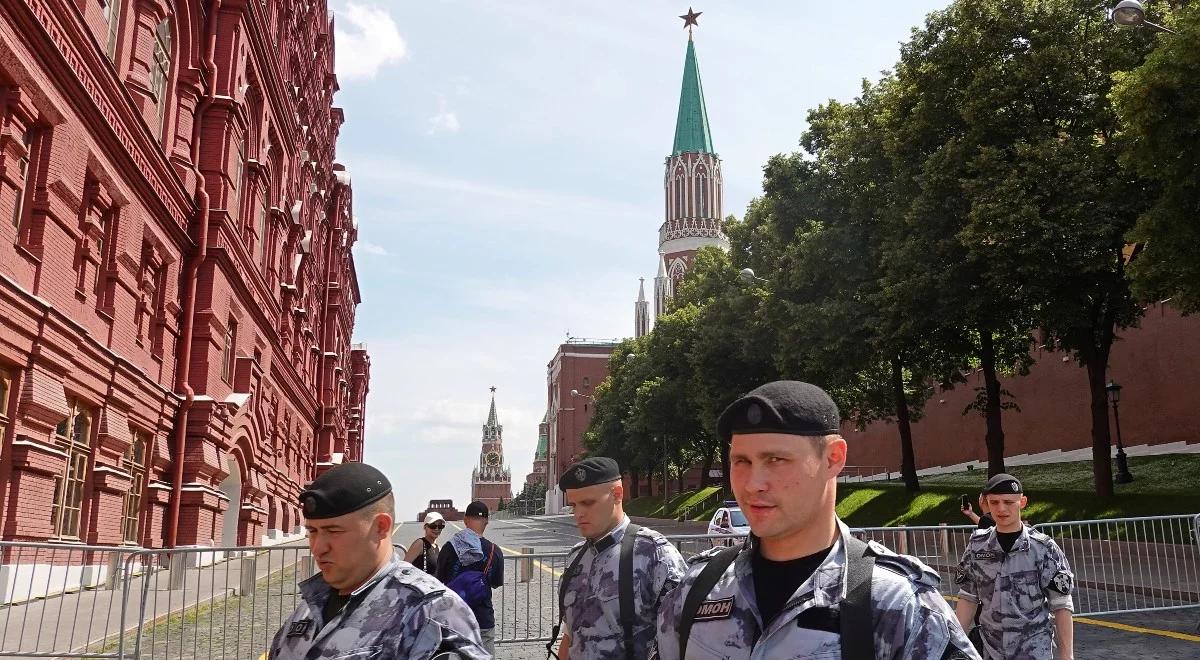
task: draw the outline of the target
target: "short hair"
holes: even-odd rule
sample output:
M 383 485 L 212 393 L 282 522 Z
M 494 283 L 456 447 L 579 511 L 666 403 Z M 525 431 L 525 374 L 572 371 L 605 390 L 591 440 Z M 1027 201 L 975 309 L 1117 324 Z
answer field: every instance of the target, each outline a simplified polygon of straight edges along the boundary
M 390 516 L 394 525 L 396 520 L 394 494 L 390 492 L 384 496 L 360 510 L 365 517 L 372 518 L 379 513 L 385 513 Z

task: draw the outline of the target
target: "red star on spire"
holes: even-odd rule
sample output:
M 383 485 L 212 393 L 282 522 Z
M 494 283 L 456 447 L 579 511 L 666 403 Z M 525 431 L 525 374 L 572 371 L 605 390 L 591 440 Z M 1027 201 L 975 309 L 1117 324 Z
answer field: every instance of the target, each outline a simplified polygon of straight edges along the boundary
M 688 13 L 678 17 L 685 21 L 685 29 L 688 29 L 692 26 L 698 26 L 698 17 L 704 12 L 694 12 L 690 6 Z

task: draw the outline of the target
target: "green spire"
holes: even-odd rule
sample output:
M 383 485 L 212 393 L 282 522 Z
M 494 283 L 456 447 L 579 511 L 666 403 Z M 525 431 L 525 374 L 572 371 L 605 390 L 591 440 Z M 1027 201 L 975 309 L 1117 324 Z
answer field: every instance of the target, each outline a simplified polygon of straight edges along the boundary
M 541 425 L 540 424 L 538 443 L 535 455 L 534 460 L 547 460 L 548 450 L 548 435 L 546 427 L 548 423 L 548 412 Z
M 689 152 L 714 153 L 708 122 L 701 80 L 693 43 L 689 35 L 673 151 L 673 155 Z

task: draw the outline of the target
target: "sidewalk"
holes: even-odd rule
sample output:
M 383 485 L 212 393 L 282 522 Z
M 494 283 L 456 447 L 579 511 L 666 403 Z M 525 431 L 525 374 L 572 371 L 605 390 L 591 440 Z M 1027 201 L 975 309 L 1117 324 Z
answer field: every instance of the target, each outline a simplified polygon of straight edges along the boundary
M 124 632 L 127 654 L 132 651 L 133 639 L 127 634 L 136 630 L 140 619 L 148 622 L 144 628 L 149 632 L 155 623 L 168 621 L 173 616 L 236 594 L 250 599 L 268 612 L 275 611 L 281 620 L 296 607 L 295 593 L 273 599 L 259 594 L 289 571 L 307 570 L 308 548 L 300 544 L 256 549 L 254 555 L 226 560 L 204 567 L 181 567 L 182 579 L 176 576 L 178 584 L 172 585 L 171 571 L 161 567 L 149 573 L 115 581 L 115 588 L 93 588 L 0 608 L 0 651 L 6 654 L 86 653 L 90 657 L 118 657 L 118 639 Z M 188 552 L 194 557 L 203 551 Z

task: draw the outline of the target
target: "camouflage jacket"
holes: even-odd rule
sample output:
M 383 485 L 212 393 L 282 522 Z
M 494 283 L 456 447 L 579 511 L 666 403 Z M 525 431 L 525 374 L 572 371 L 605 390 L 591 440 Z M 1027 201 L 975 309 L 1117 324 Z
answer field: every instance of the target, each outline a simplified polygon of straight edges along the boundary
M 582 557 L 575 573 L 562 578 L 569 580 L 563 600 L 565 628 L 571 638 L 569 655 L 572 659 L 599 658 L 624 658 L 623 630 L 620 623 L 619 572 L 620 546 L 630 521 L 626 516 L 611 533 L 595 542 L 581 542 L 569 551 L 568 567 L 582 551 Z M 634 649 L 633 658 L 648 658 L 655 637 L 654 626 L 661 599 L 681 581 L 686 565 L 678 550 L 659 533 L 643 527 L 638 533 L 633 548 L 634 611 L 636 623 L 633 627 Z
M 1064 553 L 1050 537 L 1025 526 L 1007 554 L 1000 545 L 995 528 L 974 531 L 956 573 L 961 598 L 978 603 L 980 607 L 979 626 L 988 658 L 1011 660 L 1038 660 L 1054 658 L 1052 612 L 1061 609 L 1073 610 L 1072 594 L 1074 578 Z
M 825 560 L 795 592 L 765 631 L 756 601 L 752 567 L 753 546 L 744 549 L 715 584 L 703 603 L 714 603 L 714 614 L 694 618 L 687 647 L 687 660 L 731 660 L 840 659 L 842 649 L 835 610 L 846 592 L 845 541 L 850 531 L 839 519 L 840 537 Z M 876 659 L 979 659 L 945 599 L 938 593 L 939 576 L 914 557 L 899 555 L 872 541 L 869 545 L 876 556 L 871 585 Z M 689 560 L 691 565 L 681 585 L 667 597 L 658 616 L 658 647 L 660 660 L 679 660 L 679 622 L 687 593 L 708 560 L 721 549 L 711 550 Z
M 465 660 L 487 660 L 491 656 L 482 648 L 479 629 L 470 610 L 460 598 L 432 577 L 393 554 L 392 559 L 356 591 L 340 613 L 328 622 L 322 620 L 322 611 L 332 590 L 319 573 L 300 584 L 302 603 L 277 633 L 272 643 L 269 658 L 282 660 L 353 659 L 371 660 L 400 659 L 427 660 L 439 652 L 455 651 Z

